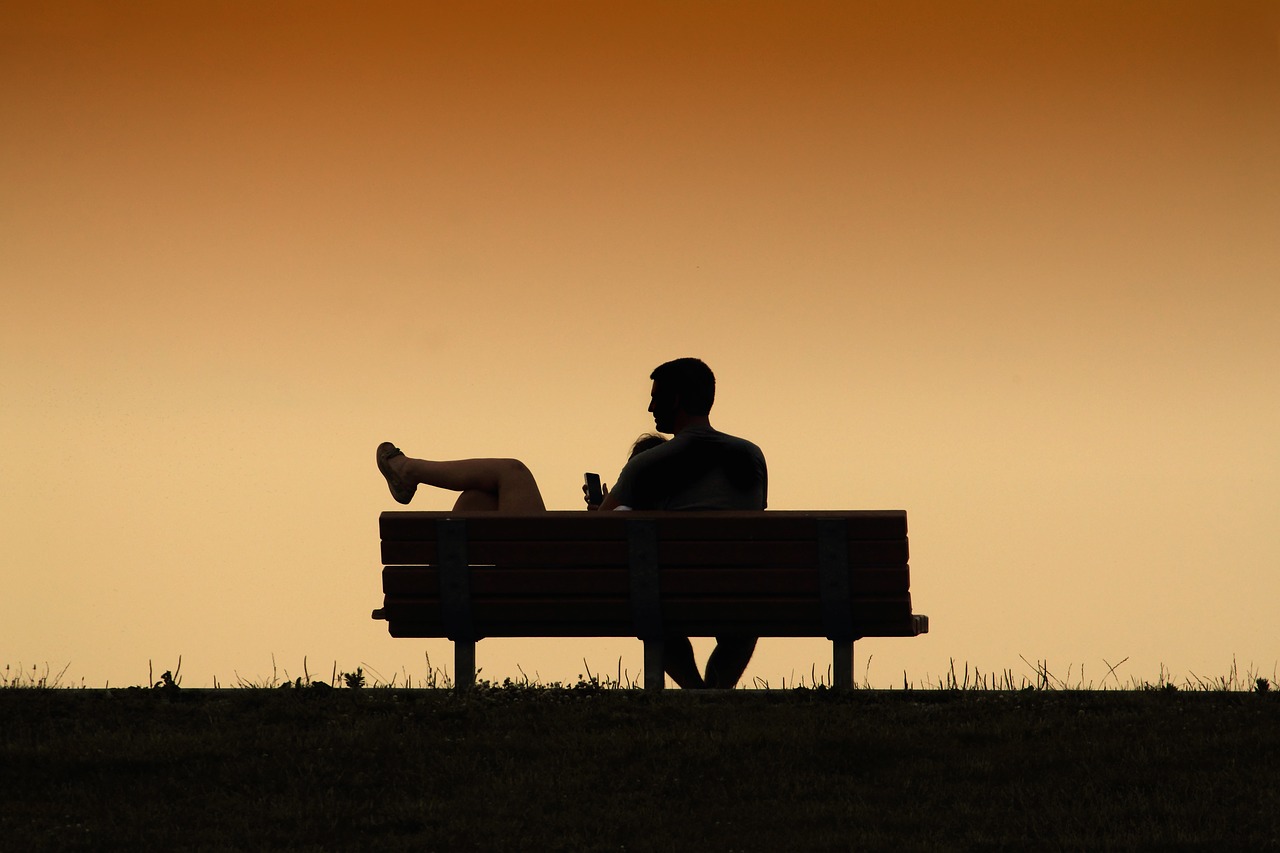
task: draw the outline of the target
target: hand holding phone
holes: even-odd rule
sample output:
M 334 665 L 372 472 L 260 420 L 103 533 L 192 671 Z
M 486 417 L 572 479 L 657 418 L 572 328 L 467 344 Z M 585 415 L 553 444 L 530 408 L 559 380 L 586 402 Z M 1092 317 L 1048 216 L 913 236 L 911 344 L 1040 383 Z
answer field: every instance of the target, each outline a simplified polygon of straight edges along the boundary
M 598 507 L 603 501 L 603 488 L 599 474 L 589 472 L 584 475 L 584 488 L 585 500 L 589 507 Z

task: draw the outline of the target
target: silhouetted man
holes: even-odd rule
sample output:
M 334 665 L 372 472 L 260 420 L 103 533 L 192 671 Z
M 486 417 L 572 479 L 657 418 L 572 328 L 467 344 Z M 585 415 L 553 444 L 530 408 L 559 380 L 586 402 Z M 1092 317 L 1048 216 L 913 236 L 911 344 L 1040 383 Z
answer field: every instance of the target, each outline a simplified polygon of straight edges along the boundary
M 653 371 L 650 410 L 658 432 L 675 435 L 671 441 L 637 455 L 626 464 L 600 506 L 601 511 L 625 507 L 640 510 L 763 510 L 767 504 L 767 469 L 762 451 L 752 442 L 714 430 L 708 419 L 714 399 L 716 379 L 708 366 L 697 358 L 681 358 L 661 365 Z M 708 660 L 705 676 L 700 675 L 688 637 L 664 637 L 664 669 L 682 688 L 731 688 L 738 682 L 752 655 L 758 638 L 742 636 L 717 636 L 717 646 Z

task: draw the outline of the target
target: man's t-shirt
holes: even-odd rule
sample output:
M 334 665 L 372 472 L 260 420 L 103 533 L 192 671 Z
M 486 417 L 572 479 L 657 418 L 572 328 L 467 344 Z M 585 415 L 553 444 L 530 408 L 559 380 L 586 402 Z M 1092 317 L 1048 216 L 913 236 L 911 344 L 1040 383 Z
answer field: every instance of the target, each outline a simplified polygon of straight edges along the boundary
M 708 427 L 690 427 L 680 432 L 670 441 L 639 454 L 630 460 L 619 475 L 611 493 L 622 505 L 638 510 L 764 510 L 767 504 L 767 470 L 763 453 L 755 444 Z

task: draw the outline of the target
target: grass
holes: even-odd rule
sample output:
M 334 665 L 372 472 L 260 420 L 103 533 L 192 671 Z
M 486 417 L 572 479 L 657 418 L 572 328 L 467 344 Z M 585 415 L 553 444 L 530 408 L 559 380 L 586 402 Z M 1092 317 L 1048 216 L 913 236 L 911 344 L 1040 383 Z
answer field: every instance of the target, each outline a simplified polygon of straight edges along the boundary
M 1280 751 L 1280 697 L 1244 675 L 1140 685 L 1138 689 L 1076 689 L 1083 676 L 1054 678 L 1045 664 L 1023 689 L 992 689 L 992 678 L 953 669 L 932 689 L 834 691 L 818 688 L 650 695 L 589 672 L 574 685 L 539 685 L 532 679 L 481 684 L 471 693 L 393 686 L 374 674 L 333 672 L 328 681 L 278 676 L 246 689 L 196 690 L 179 686 L 179 667 L 151 688 L 56 690 L 52 673 L 19 669 L 0 691 L 0 836 L 6 848 L 40 850 L 316 850 L 777 850 L 1063 848 L 1263 847 L 1280 845 L 1280 797 L 1274 762 Z
M 1047 661 L 1021 659 L 1029 673 L 1016 674 L 1009 668 L 996 673 L 984 672 L 966 663 L 959 670 L 953 658 L 946 673 L 917 682 L 903 673 L 902 689 L 973 690 L 1153 690 L 1248 691 L 1267 692 L 1276 681 L 1275 671 L 1267 679 L 1251 668 L 1242 672 L 1234 658 L 1225 676 L 1202 677 L 1192 672 L 1178 681 L 1162 663 L 1155 683 L 1134 678 L 1122 683 L 1118 671 L 1129 658 L 1113 663 L 1102 661 L 1108 670 L 1099 684 L 1085 678 L 1085 669 L 1069 665 L 1064 675 L 1054 674 Z M 426 672 L 416 680 L 407 670 L 388 679 L 364 663 L 353 672 L 339 671 L 336 660 L 327 682 L 311 675 L 306 656 L 302 662 L 302 675 L 296 677 L 278 667 L 273 654 L 271 677 L 248 678 L 235 674 L 236 688 L 272 688 L 320 686 L 358 688 L 367 686 L 418 689 L 453 688 L 453 679 L 446 668 L 432 664 L 429 654 L 425 656 Z M 70 664 L 54 675 L 47 661 L 42 671 L 37 664 L 27 670 L 20 664 L 15 670 L 8 664 L 0 674 L 0 688 L 57 688 L 71 686 L 61 683 Z M 612 689 L 641 689 L 643 676 L 624 669 L 619 658 L 616 674 L 594 673 L 585 658 L 579 680 Z M 831 687 L 832 681 L 830 667 L 820 673 L 814 665 L 808 675 L 781 677 L 778 689 Z M 157 688 L 180 688 L 182 659 L 179 654 L 176 667 L 155 676 L 153 662 L 148 661 L 148 685 Z M 544 686 L 536 673 L 532 678 L 517 665 L 521 677 L 514 683 L 525 686 Z M 868 657 L 861 667 L 862 689 L 873 690 L 867 676 L 874 658 Z M 775 688 L 767 679 L 757 677 L 746 687 L 764 691 Z M 215 675 L 212 686 L 214 690 L 223 688 Z M 560 682 L 545 686 L 562 687 Z M 79 687 L 86 687 L 82 678 Z

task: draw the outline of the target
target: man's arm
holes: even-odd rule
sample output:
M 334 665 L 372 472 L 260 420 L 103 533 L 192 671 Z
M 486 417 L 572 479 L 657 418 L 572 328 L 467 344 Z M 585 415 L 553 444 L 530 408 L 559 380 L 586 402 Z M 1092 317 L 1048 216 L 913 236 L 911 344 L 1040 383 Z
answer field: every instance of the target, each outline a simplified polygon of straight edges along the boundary
M 611 511 L 622 504 L 610 491 L 607 484 L 602 483 L 601 487 L 602 491 L 602 499 L 601 503 L 597 505 L 587 504 L 588 511 Z M 586 484 L 583 487 L 584 497 L 588 497 Z
M 620 501 L 616 499 L 613 493 L 605 488 L 604 497 L 601 503 L 597 509 L 600 511 L 611 511 L 620 505 Z

